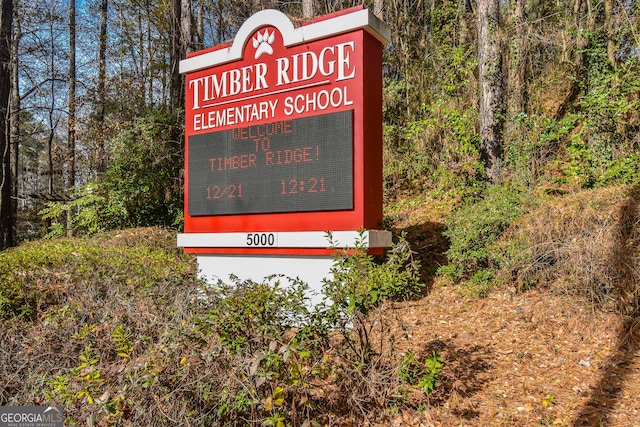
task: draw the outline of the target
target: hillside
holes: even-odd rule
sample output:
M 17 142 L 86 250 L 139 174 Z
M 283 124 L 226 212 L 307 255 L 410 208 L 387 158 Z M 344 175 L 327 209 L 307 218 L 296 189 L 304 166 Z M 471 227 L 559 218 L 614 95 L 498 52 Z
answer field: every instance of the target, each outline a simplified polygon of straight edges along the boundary
M 640 426 L 640 414 L 636 403 L 640 395 L 640 331 L 637 317 L 615 314 L 622 312 L 637 312 L 637 284 L 639 255 L 638 234 L 640 199 L 635 188 L 623 186 L 574 192 L 565 196 L 543 197 L 528 214 L 514 222 L 487 251 L 519 246 L 518 242 L 526 241 L 525 249 L 499 269 L 490 291 L 477 298 L 477 285 L 464 281 L 456 286 L 441 276 L 435 276 L 427 297 L 397 305 L 398 315 L 405 321 L 404 340 L 413 344 L 422 343 L 423 355 L 439 350 L 446 362 L 438 389 L 430 398 L 423 425 L 466 426 L 512 425 L 613 426 Z M 445 229 L 442 218 L 450 214 L 434 201 L 421 206 L 416 200 L 403 199 L 393 210 L 397 229 L 407 231 L 415 248 L 420 249 L 425 271 L 433 271 L 447 260 L 441 254 L 448 249 L 449 241 L 441 234 Z
M 431 397 L 421 425 L 452 426 L 552 425 L 571 426 L 640 426 L 640 415 L 637 405 L 640 389 L 640 356 L 637 350 L 640 337 L 635 323 L 611 314 L 590 311 L 570 298 L 551 295 L 547 292 L 535 291 L 519 294 L 507 289 L 495 292 L 480 301 L 462 297 L 456 287 L 435 287 L 428 297 L 416 302 L 402 304 L 397 311 L 407 324 L 404 339 L 420 346 L 422 354 L 428 355 L 434 350 L 440 351 L 445 363 L 439 387 Z
M 295 307 L 296 296 L 240 285 L 242 293 L 229 293 L 224 300 L 205 292 L 194 278 L 195 261 L 174 247 L 175 232 L 156 228 L 132 229 L 93 237 L 30 242 L 0 254 L 0 311 L 3 317 L 0 344 L 0 405 L 66 404 L 67 425 L 316 425 L 330 425 L 499 426 L 503 425 L 640 426 L 640 335 L 637 318 L 615 314 L 610 303 L 595 304 L 565 282 L 576 281 L 575 272 L 565 268 L 562 247 L 586 257 L 577 235 L 601 248 L 593 256 L 612 255 L 611 239 L 623 223 L 640 223 L 630 207 L 639 205 L 630 188 L 620 187 L 548 198 L 504 233 L 512 242 L 535 229 L 556 233 L 553 273 L 537 264 L 536 286 L 523 287 L 521 280 L 530 269 L 511 265 L 511 283 L 498 273 L 492 287 L 479 297 L 464 281 L 458 285 L 435 273 L 438 265 L 445 263 L 449 242 L 442 234 L 448 212 L 420 196 L 387 205 L 389 224 L 398 234 L 404 230 L 422 261 L 423 295 L 408 301 L 387 303 L 358 320 L 371 331 L 370 342 L 379 346 L 365 365 L 343 348 L 349 329 L 323 337 L 315 325 L 304 338 L 296 328 L 281 327 L 284 313 L 297 313 L 298 319 L 312 319 Z M 427 396 L 418 385 L 398 382 L 396 373 L 409 372 L 408 353 L 420 362 L 438 354 L 442 362 L 434 391 Z M 629 260 L 637 262 L 637 244 L 627 239 Z M 586 260 L 596 272 L 600 263 Z

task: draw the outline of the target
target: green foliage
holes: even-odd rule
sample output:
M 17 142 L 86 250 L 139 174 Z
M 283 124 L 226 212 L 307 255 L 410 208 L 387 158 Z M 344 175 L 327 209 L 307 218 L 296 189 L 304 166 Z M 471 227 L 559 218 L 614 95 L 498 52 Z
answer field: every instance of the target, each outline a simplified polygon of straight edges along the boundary
M 574 133 L 581 119 L 581 115 L 576 113 L 570 113 L 561 118 L 549 118 L 535 112 L 529 113 L 521 112 L 513 118 L 513 125 L 517 127 L 520 133 L 519 137 L 513 137 L 505 141 L 505 167 L 506 175 L 509 179 L 522 185 L 533 186 L 537 184 L 539 177 L 543 172 L 540 166 L 545 164 L 551 160 L 550 165 L 555 166 L 557 162 L 564 164 L 565 158 L 554 160 L 550 157 L 555 154 L 565 141 L 575 139 Z
M 486 296 L 495 283 L 495 273 L 494 268 L 488 268 L 486 269 L 481 269 L 473 273 L 463 285 L 464 289 L 472 296 L 481 298 Z M 488 250 L 490 258 L 494 259 L 496 258 L 492 250 L 491 246 Z M 498 266 L 494 267 L 498 269 Z
M 132 334 L 125 329 L 122 325 L 117 325 L 114 330 L 111 337 L 114 343 L 114 346 L 118 356 L 124 358 L 130 358 L 132 353 L 134 349 L 133 338 Z
M 402 325 L 393 325 L 393 316 L 390 312 L 391 300 L 415 297 L 423 290 L 419 278 L 419 265 L 403 235 L 384 258 L 377 260 L 368 254 L 362 236 L 353 247 L 336 252 L 330 278 L 324 280 L 323 292 L 326 297 L 322 316 L 341 341 L 330 349 L 342 363 L 333 370 L 342 378 L 340 386 L 349 391 L 344 397 L 349 405 L 357 405 L 363 412 L 397 405 L 401 406 L 405 403 L 397 372 L 400 368 L 394 333 Z M 332 245 L 336 244 L 329 235 Z
M 427 395 L 433 393 L 437 387 L 439 376 L 444 366 L 444 361 L 437 351 L 433 351 L 431 357 L 425 359 L 423 363 L 418 361 L 414 352 L 409 350 L 403 357 L 398 374 L 401 381 L 412 386 L 418 387 Z
M 602 187 L 619 184 L 635 185 L 640 184 L 640 153 L 634 152 L 629 155 L 615 159 L 608 163 L 604 171 L 599 177 L 597 186 Z
M 311 316 L 307 292 L 309 286 L 295 279 L 282 286 L 279 280 L 275 284 L 240 281 L 235 279 L 232 285 L 221 284 L 209 298 L 215 298 L 207 315 L 197 321 L 198 330 L 207 335 L 214 334 L 223 348 L 235 354 L 245 351 L 253 352 L 269 346 L 273 340 L 281 336 L 293 326 L 310 324 Z
M 335 255 L 331 278 L 324 283 L 325 303 L 309 308 L 307 285 L 296 280 L 259 283 L 234 280 L 230 286 L 222 284 L 207 291 L 206 303 L 207 313 L 196 320 L 195 329 L 206 340 L 214 339 L 214 348 L 209 350 L 218 355 L 226 370 L 235 372 L 221 384 L 224 392 L 217 406 L 217 423 L 222 424 L 241 417 L 255 419 L 256 414 L 262 414 L 262 425 L 284 425 L 300 406 L 311 415 L 333 401 L 333 396 L 322 402 L 311 398 L 314 382 L 333 382 L 347 393 L 334 396 L 343 403 L 345 399 L 351 399 L 369 411 L 377 407 L 385 407 L 399 398 L 399 383 L 394 376 L 397 369 L 393 348 L 394 342 L 378 316 L 380 308 L 387 299 L 411 297 L 421 290 L 418 277 L 417 263 L 412 260 L 410 250 L 404 238 L 391 251 L 386 261 L 377 261 L 368 254 L 362 238 L 355 246 Z M 343 342 L 337 346 L 329 338 L 330 330 L 342 336 Z M 379 392 L 379 396 L 369 395 L 372 387 Z M 374 344 L 374 336 L 378 336 L 382 344 Z M 338 360 L 329 363 L 328 354 Z
M 179 227 L 183 219 L 180 174 L 183 164 L 181 133 L 182 120 L 179 114 L 174 116 L 161 111 L 151 111 L 119 127 L 117 132 L 111 141 L 111 159 L 106 171 L 99 181 L 90 183 L 75 190 L 74 198 L 70 203 L 50 202 L 40 213 L 44 219 L 52 220 L 52 225 L 48 233 L 49 237 L 63 236 L 65 232 L 67 211 L 74 213 L 71 226 L 75 234 L 94 234 L 104 230 L 158 225 Z
M 374 256 L 368 254 L 368 249 L 365 243 L 363 233 L 354 246 L 342 253 L 337 252 L 334 258 L 334 264 L 331 270 L 331 278 L 325 280 L 323 288 L 324 292 L 331 300 L 335 308 L 339 308 L 349 314 L 356 310 L 364 315 L 368 314 L 385 300 L 406 299 L 419 295 L 423 285 L 420 281 L 419 270 L 419 261 L 413 258 L 413 253 L 404 235 L 390 249 L 387 259 L 383 262 L 377 262 Z M 335 246 L 339 243 L 334 241 L 330 233 L 329 234 L 330 245 Z
M 8 318 L 17 317 L 31 318 L 50 305 L 60 304 L 65 305 L 65 301 L 61 299 L 68 288 L 93 281 L 101 285 L 100 294 L 111 286 L 126 291 L 132 287 L 142 290 L 154 287 L 173 280 L 180 280 L 189 274 L 189 267 L 184 264 L 182 255 L 177 255 L 178 250 L 174 248 L 170 251 L 160 248 L 147 247 L 135 244 L 131 246 L 124 244 L 120 246 L 106 245 L 100 239 L 80 240 L 58 239 L 60 240 L 30 242 L 8 251 L 0 252 L 0 317 Z
M 434 351 L 431 357 L 426 359 L 424 363 L 424 370 L 421 376 L 419 384 L 418 384 L 426 394 L 431 394 L 436 388 L 438 384 L 438 379 L 439 375 L 443 368 L 443 360 L 438 353 Z
M 449 264 L 440 268 L 440 272 L 455 280 L 463 280 L 472 278 L 473 283 L 480 285 L 485 291 L 492 274 L 485 269 L 495 267 L 490 248 L 505 230 L 528 209 L 527 192 L 519 189 L 506 186 L 491 186 L 484 192 L 479 200 L 468 203 L 457 210 L 447 219 L 447 229 L 444 233 L 450 240 L 450 247 L 446 253 Z
M 103 196 L 96 194 L 96 190 L 100 187 L 96 184 L 89 184 L 85 186 L 76 188 L 72 194 L 73 200 L 67 203 L 61 202 L 48 202 L 45 206 L 39 213 L 44 220 L 51 220 L 51 225 L 46 236 L 47 238 L 60 237 L 65 235 L 65 231 L 67 212 L 71 211 L 73 213 L 71 226 L 75 234 L 85 234 L 90 235 L 107 230 L 108 223 L 102 212 L 106 204 L 106 200 Z
M 96 425 L 176 425 L 237 425 L 240 419 L 252 425 L 324 425 L 334 416 L 361 418 L 385 408 L 408 405 L 398 373 L 401 363 L 393 330 L 388 323 L 395 317 L 384 310 L 390 298 L 408 298 L 421 291 L 416 264 L 404 239 L 394 246 L 386 260 L 369 257 L 363 245 L 336 256 L 334 274 L 326 302 L 310 308 L 307 284 L 277 276 L 264 283 L 234 281 L 229 285 L 210 286 L 194 281 L 187 258 L 174 248 L 175 234 L 160 230 L 148 229 L 114 232 L 89 238 L 60 239 L 31 242 L 0 254 L 0 288 L 6 325 L 15 325 L 24 335 L 16 334 L 15 350 L 46 348 L 51 368 L 43 367 L 40 359 L 34 359 L 29 393 L 66 405 L 69 425 L 78 425 L 91 417 Z M 413 385 L 429 390 L 436 384 L 426 367 Z M 26 344 L 26 335 L 40 329 L 38 345 Z M 150 233 L 167 236 L 149 240 Z M 358 406 L 358 415 L 350 412 Z
M 414 3 L 410 8 L 405 4 L 397 3 L 386 8 L 385 19 L 392 26 L 393 41 L 385 52 L 385 82 L 383 92 L 384 116 L 385 188 L 392 197 L 400 193 L 420 191 L 426 187 L 431 189 L 440 187 L 458 197 L 477 191 L 476 185 L 482 182 L 483 168 L 479 155 L 479 138 L 475 129 L 477 117 L 474 71 L 477 67 L 477 57 L 464 16 L 471 15 L 464 2 L 441 2 L 430 6 L 426 3 Z
M 601 34 L 586 31 L 584 35 L 588 43 L 582 52 L 585 57 L 586 68 L 584 78 L 578 82 L 582 93 L 577 104 L 576 112 L 557 122 L 552 122 L 560 130 L 555 138 L 566 143 L 566 156 L 557 158 L 554 163 L 562 172 L 566 181 L 576 181 L 581 188 L 596 188 L 614 184 L 639 182 L 640 178 L 636 160 L 637 156 L 638 111 L 640 104 L 637 94 L 640 90 L 640 68 L 636 59 L 623 60 L 614 70 L 609 61 L 605 37 Z M 552 131 L 542 135 L 553 135 Z
M 182 156 L 181 126 L 180 116 L 171 116 L 165 113 L 159 112 L 136 118 L 127 126 L 122 126 L 111 142 L 112 155 L 108 168 L 103 178 L 102 186 L 108 202 L 106 213 L 110 222 L 122 227 L 130 227 L 154 225 L 176 225 L 181 217 L 182 203 L 179 178 L 183 160 Z
M 424 104 L 422 113 L 419 118 L 408 122 L 400 134 L 395 127 L 386 127 L 386 156 L 395 160 L 385 162 L 385 178 L 387 186 L 400 190 L 418 187 L 422 184 L 445 191 L 455 193 L 460 197 L 476 192 L 484 185 L 484 168 L 479 155 L 480 138 L 475 129 L 475 113 L 470 110 L 462 110 L 450 107 L 448 101 L 440 100 L 430 105 Z M 394 145 L 390 142 L 394 135 L 397 141 Z
M 46 394 L 47 398 L 64 403 L 66 405 L 78 400 L 86 399 L 87 403 L 91 404 L 95 403 L 94 397 L 99 391 L 105 380 L 98 366 L 100 360 L 91 345 L 87 345 L 78 356 L 79 363 L 75 366 L 69 369 L 65 374 L 58 375 L 47 382 L 50 389 Z

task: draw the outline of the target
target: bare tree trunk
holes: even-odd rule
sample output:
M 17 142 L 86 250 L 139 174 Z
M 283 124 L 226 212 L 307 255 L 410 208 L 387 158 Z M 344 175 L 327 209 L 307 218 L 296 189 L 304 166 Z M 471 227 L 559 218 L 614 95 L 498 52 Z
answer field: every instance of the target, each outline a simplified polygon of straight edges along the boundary
M 574 18 L 573 25 L 577 32 L 576 45 L 575 50 L 576 54 L 575 61 L 577 67 L 582 67 L 584 55 L 581 50 L 586 46 L 586 42 L 582 33 L 583 29 L 583 22 L 584 20 L 582 14 L 583 4 L 583 0 L 575 0 L 574 5 Z
M 1 0 L 0 17 L 0 82 L 4 82 L 0 86 L 0 203 L 0 251 L 13 246 L 13 210 L 11 200 L 11 162 L 10 149 L 11 143 L 9 130 L 9 110 L 10 86 L 5 83 L 10 81 L 11 75 L 11 44 L 13 13 L 13 0 Z
M 11 81 L 10 120 L 10 139 L 12 147 L 13 161 L 13 172 L 12 176 L 13 184 L 13 201 L 12 205 L 13 209 L 13 220 L 17 220 L 18 204 L 18 184 L 20 173 L 19 143 L 20 141 L 20 111 L 21 107 L 20 102 L 19 73 L 19 58 L 18 53 L 20 40 L 22 36 L 20 21 L 15 19 L 13 39 L 11 45 Z
M 107 36 L 107 26 L 108 0 L 101 0 L 101 7 L 100 35 L 99 46 L 99 62 L 97 88 L 97 103 L 96 110 L 97 136 L 98 142 L 96 167 L 98 173 L 103 173 L 106 169 L 105 125 L 106 105 L 106 58 Z
M 502 155 L 504 112 L 502 62 L 502 57 L 500 48 L 499 35 L 500 22 L 499 17 L 499 0 L 479 0 L 477 4 L 478 30 L 478 53 L 480 96 L 480 122 L 481 154 L 486 167 L 487 177 L 490 183 L 498 183 L 500 176 L 500 163 Z
M 378 18 L 378 19 L 383 20 L 383 13 L 384 1 L 382 0 L 374 0 L 373 14 Z
M 200 50 L 204 48 L 204 6 L 202 1 L 199 1 L 196 17 L 195 34 L 195 43 L 194 50 Z
M 152 91 L 147 92 L 151 83 L 150 72 L 148 76 L 145 70 L 151 70 L 151 53 L 149 50 L 145 50 L 145 35 L 150 33 L 148 26 L 149 20 L 146 20 L 147 27 L 145 29 L 145 23 L 143 23 L 142 10 L 138 10 L 138 13 L 136 14 L 138 31 L 137 36 L 137 47 L 139 60 L 139 64 L 137 67 L 138 74 L 136 77 L 140 85 L 140 93 L 143 105 L 143 106 L 152 105 Z M 145 51 L 147 57 L 145 59 Z M 147 100 L 147 94 L 148 96 L 148 103 Z
M 47 190 L 49 194 L 54 194 L 54 177 L 53 154 L 53 143 L 55 135 L 55 127 L 57 127 L 57 122 L 54 126 L 53 111 L 52 108 L 49 112 L 49 123 L 50 127 L 49 132 L 47 143 L 47 173 L 48 177 Z
M 511 58 L 509 70 L 510 74 L 509 79 L 510 90 L 509 103 L 509 116 L 512 117 L 520 113 L 525 111 L 526 97 L 526 75 L 527 53 L 528 52 L 525 10 L 525 4 L 526 0 L 515 0 L 513 16 L 513 25 L 515 29 L 515 38 L 511 45 Z
M 153 60 L 153 44 L 152 37 L 151 19 L 146 19 L 146 49 L 148 61 L 147 68 L 147 74 L 148 84 L 147 86 L 149 103 L 153 105 L 154 99 L 154 92 L 153 77 L 154 71 L 152 66 Z M 147 11 L 151 10 L 150 2 L 151 1 L 147 0 L 146 5 Z M 140 47 L 141 53 L 145 51 L 141 43 Z
M 304 19 L 309 19 L 313 18 L 314 13 L 313 6 L 313 0 L 302 0 L 302 14 Z M 376 0 L 376 5 L 379 1 L 381 0 Z
M 68 82 L 69 86 L 68 101 L 68 132 L 67 145 L 68 149 L 67 158 L 67 176 L 66 189 L 69 196 L 72 191 L 75 183 L 76 168 L 75 164 L 76 144 L 76 7 L 75 0 L 69 0 L 69 59 Z M 67 209 L 67 236 L 71 237 L 73 233 L 72 221 L 73 219 L 73 212 Z
M 53 145 L 55 134 L 55 129 L 57 126 L 57 120 L 54 121 L 55 99 L 55 78 L 52 78 L 50 84 L 51 96 L 48 114 L 49 124 L 49 133 L 47 145 L 48 177 L 48 184 L 47 189 L 49 194 L 54 194 L 54 175 L 53 152 Z M 54 35 L 53 22 L 49 22 L 50 42 L 51 43 L 49 55 L 50 55 L 50 72 L 53 77 L 56 73 L 55 68 L 55 54 Z M 47 224 L 47 228 L 51 225 Z
M 181 44 L 180 26 L 181 22 L 181 0 L 171 0 L 170 33 L 170 60 L 169 107 L 171 111 L 177 110 L 181 104 L 183 96 L 183 90 L 181 82 L 181 77 L 179 73 L 179 67 Z
M 193 16 L 193 5 L 192 0 L 181 0 L 181 21 L 180 25 L 181 31 L 181 46 L 180 59 L 184 59 L 186 55 L 193 52 L 194 39 Z
M 605 28 L 607 40 L 607 52 L 610 64 L 614 69 L 617 68 L 616 51 L 615 35 L 614 31 L 613 12 L 614 5 L 612 0 L 604 0 L 605 24 Z

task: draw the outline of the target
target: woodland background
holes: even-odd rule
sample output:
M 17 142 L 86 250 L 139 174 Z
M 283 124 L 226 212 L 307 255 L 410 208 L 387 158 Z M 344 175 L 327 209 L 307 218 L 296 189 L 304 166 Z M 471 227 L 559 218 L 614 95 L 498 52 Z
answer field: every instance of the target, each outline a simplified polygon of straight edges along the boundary
M 401 1 L 379 0 L 367 5 L 391 27 L 392 39 L 384 54 L 385 187 L 387 200 L 418 192 L 434 192 L 439 198 L 463 201 L 480 195 L 488 183 L 559 193 L 571 188 L 594 188 L 616 183 L 635 183 L 638 179 L 638 104 L 640 29 L 639 2 L 632 0 L 511 0 Z M 295 23 L 362 3 L 346 1 L 319 1 L 313 2 L 176 0 L 170 1 L 47 1 L 30 4 L 17 0 L 3 0 L 0 42 L 2 84 L 0 103 L 5 123 L 0 133 L 3 173 L 0 212 L 0 247 L 8 247 L 39 228 L 38 214 L 46 200 L 68 201 L 47 216 L 58 234 L 157 224 L 179 226 L 181 222 L 181 188 L 183 83 L 176 64 L 188 52 L 228 41 L 246 18 L 262 8 L 276 8 L 290 15 Z M 56 216 L 68 216 L 63 224 Z

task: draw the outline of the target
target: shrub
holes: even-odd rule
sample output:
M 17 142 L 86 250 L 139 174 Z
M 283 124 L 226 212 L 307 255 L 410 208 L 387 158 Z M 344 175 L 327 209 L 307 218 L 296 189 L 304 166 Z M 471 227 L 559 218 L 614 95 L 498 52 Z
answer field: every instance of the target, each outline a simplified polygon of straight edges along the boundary
M 337 251 L 334 257 L 334 264 L 331 270 L 331 278 L 324 282 L 323 291 L 330 299 L 332 306 L 340 310 L 342 315 L 348 316 L 356 310 L 364 315 L 368 314 L 385 300 L 394 300 L 410 298 L 419 294 L 424 285 L 420 281 L 419 271 L 420 267 L 419 261 L 413 258 L 413 253 L 404 235 L 391 248 L 388 253 L 388 258 L 383 262 L 377 261 L 374 256 L 368 254 L 362 233 L 353 248 L 348 248 L 343 251 Z M 329 233 L 330 244 L 335 248 L 336 244 Z
M 127 126 L 122 127 L 112 142 L 112 157 L 105 174 L 101 186 L 108 204 L 105 213 L 109 221 L 118 227 L 135 227 L 155 225 L 178 226 L 182 215 L 182 203 L 180 173 L 183 166 L 182 142 L 179 138 L 181 125 L 179 117 L 162 112 L 154 112 L 136 119 Z
M 103 230 L 151 226 L 181 226 L 183 218 L 183 205 L 180 174 L 183 166 L 182 145 L 180 138 L 180 118 L 161 111 L 152 111 L 120 127 L 111 142 L 111 158 L 105 173 L 95 181 L 75 189 L 73 201 L 69 203 L 51 202 L 39 213 L 46 219 L 53 220 L 48 236 L 52 237 L 64 235 L 66 224 L 66 212 L 70 210 L 75 213 L 71 224 L 74 234 L 94 234 Z
M 453 212 L 447 220 L 447 228 L 443 234 L 450 239 L 450 246 L 446 253 L 449 264 L 440 268 L 440 273 L 447 275 L 451 280 L 460 281 L 473 277 L 475 282 L 479 283 L 486 291 L 488 281 L 493 275 L 493 268 L 498 267 L 492 254 L 491 247 L 505 230 L 528 209 L 527 191 L 507 186 L 490 186 L 482 195 L 480 200 L 470 202 Z
M 34 241 L 0 253 L 0 317 L 8 318 L 17 317 L 33 318 L 49 308 L 64 304 L 70 293 L 86 291 L 88 295 L 104 297 L 107 292 L 127 292 L 133 287 L 142 290 L 155 287 L 167 282 L 179 281 L 192 273 L 191 268 L 185 264 L 185 257 L 174 247 L 170 249 L 165 245 L 158 247 L 139 245 L 145 238 L 136 235 L 148 236 L 151 231 L 158 235 L 172 234 L 160 229 L 148 229 L 135 231 L 126 231 L 119 235 L 98 239 L 60 239 L 49 241 Z M 112 239 L 121 243 L 114 246 Z M 155 241 L 159 242 L 161 238 L 156 236 Z
M 96 425 L 320 425 L 347 420 L 359 424 L 376 413 L 407 405 L 406 383 L 400 380 L 401 359 L 393 332 L 402 330 L 390 310 L 389 298 L 406 298 L 421 290 L 409 247 L 402 239 L 389 254 L 389 261 L 371 258 L 364 250 L 337 253 L 330 298 L 315 308 L 308 305 L 305 283 L 285 278 L 262 283 L 234 281 L 230 286 L 208 286 L 193 279 L 194 270 L 175 246 L 175 234 L 152 228 L 109 233 L 92 237 L 33 242 L 0 254 L 1 285 L 13 284 L 17 295 L 1 294 L 14 308 L 4 311 L 3 327 L 8 333 L 0 337 L 0 344 L 7 351 L 0 353 L 0 361 L 15 387 L 0 389 L 0 404 L 27 402 L 65 403 L 67 418 L 64 425 L 90 423 Z M 437 367 L 424 365 L 412 386 L 430 389 L 437 384 Z M 24 304 L 16 295 L 31 297 Z M 29 315 L 18 317 L 22 306 Z M 347 292 L 339 289 L 358 283 Z M 372 289 L 381 296 L 372 298 Z
M 331 349 L 339 363 L 333 368 L 339 380 L 337 384 L 341 397 L 349 407 L 358 409 L 363 414 L 391 406 L 402 405 L 405 401 L 402 384 L 398 374 L 401 364 L 397 351 L 393 331 L 402 329 L 391 313 L 391 304 L 393 300 L 410 298 L 419 294 L 423 286 L 420 282 L 418 261 L 413 259 L 413 253 L 402 235 L 400 240 L 394 244 L 385 260 L 377 260 L 368 254 L 361 238 L 353 247 L 336 253 L 330 277 L 324 281 L 323 290 L 326 297 L 323 316 L 329 320 L 333 331 L 338 334 L 339 340 Z
M 414 352 L 408 351 L 404 356 L 399 369 L 399 376 L 401 381 L 414 387 L 418 387 L 427 395 L 431 394 L 436 388 L 438 384 L 438 379 L 443 367 L 444 361 L 437 351 L 433 351 L 431 357 L 425 359 L 422 364 L 418 361 Z
M 475 193 L 484 185 L 484 167 L 479 154 L 480 139 L 474 127 L 475 115 L 472 110 L 461 110 L 450 106 L 445 100 L 439 100 L 430 105 L 422 105 L 423 112 L 417 120 L 409 121 L 400 133 L 397 126 L 385 126 L 385 168 L 384 173 L 386 187 L 400 193 L 422 187 L 436 188 L 460 198 Z

